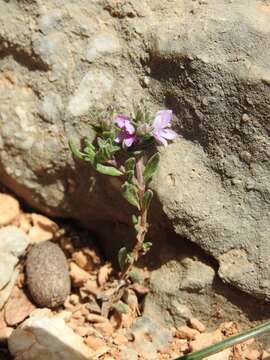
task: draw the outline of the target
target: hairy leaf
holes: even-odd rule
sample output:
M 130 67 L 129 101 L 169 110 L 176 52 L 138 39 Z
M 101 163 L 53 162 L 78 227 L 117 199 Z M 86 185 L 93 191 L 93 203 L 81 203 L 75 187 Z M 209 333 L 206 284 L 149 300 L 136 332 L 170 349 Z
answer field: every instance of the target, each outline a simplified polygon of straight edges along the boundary
M 127 314 L 129 311 L 129 306 L 121 301 L 113 305 L 113 309 L 117 311 L 118 313 L 123 314 Z
M 74 155 L 80 159 L 85 160 L 85 154 L 80 151 L 80 150 L 76 148 L 72 140 L 69 140 L 69 147 L 71 151 Z
M 121 176 L 124 174 L 116 168 L 111 166 L 106 166 L 101 164 L 97 164 L 96 166 L 96 170 L 101 173 L 106 175 L 115 176 Z
M 135 157 L 132 157 L 126 160 L 124 166 L 125 164 L 125 167 L 126 171 L 130 171 L 130 170 L 134 171 L 135 165 L 136 162 Z
M 150 181 L 151 181 L 152 178 L 157 169 L 159 163 L 160 157 L 159 153 L 156 153 L 149 159 L 145 167 L 143 174 L 144 180 L 146 184 Z
M 127 259 L 127 249 L 124 247 L 123 247 L 119 250 L 118 255 L 118 261 L 120 268 L 121 272 L 125 268 Z
M 128 202 L 134 206 L 139 210 L 140 210 L 140 206 L 138 192 L 138 188 L 133 184 L 126 182 L 122 185 L 122 192 L 123 196 Z
M 153 197 L 153 191 L 149 189 L 144 193 L 143 200 L 143 202 L 144 208 L 148 210 L 152 199 Z

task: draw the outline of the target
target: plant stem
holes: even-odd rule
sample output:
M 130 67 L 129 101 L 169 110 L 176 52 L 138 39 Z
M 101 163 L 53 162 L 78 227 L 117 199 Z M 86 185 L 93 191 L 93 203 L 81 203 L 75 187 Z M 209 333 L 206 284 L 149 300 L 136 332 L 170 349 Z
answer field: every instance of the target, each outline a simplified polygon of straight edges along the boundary
M 203 358 L 207 357 L 223 350 L 234 345 L 245 341 L 249 339 L 262 334 L 266 332 L 270 332 L 270 321 L 267 322 L 262 324 L 254 328 L 228 338 L 222 341 L 205 348 L 196 352 L 179 357 L 174 360 L 199 360 Z
M 127 266 L 124 270 L 121 275 L 121 279 L 125 278 L 133 265 L 135 261 L 137 261 L 140 255 L 143 245 L 146 234 L 148 230 L 147 215 L 148 211 L 144 206 L 143 199 L 145 191 L 145 185 L 143 175 L 143 158 L 141 157 L 136 161 L 135 172 L 135 176 L 138 182 L 138 193 L 139 197 L 140 209 L 138 219 L 139 220 L 138 225 L 138 230 L 136 238 L 135 244 L 131 252 L 132 262 L 129 262 Z

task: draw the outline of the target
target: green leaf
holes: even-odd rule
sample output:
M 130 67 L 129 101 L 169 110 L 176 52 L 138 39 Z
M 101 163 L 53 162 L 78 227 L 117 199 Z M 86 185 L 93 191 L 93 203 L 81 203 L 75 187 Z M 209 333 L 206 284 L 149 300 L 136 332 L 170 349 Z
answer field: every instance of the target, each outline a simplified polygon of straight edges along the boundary
M 133 281 L 132 282 L 136 283 L 134 282 L 140 283 L 142 281 L 142 277 L 139 272 L 132 270 L 134 271 L 130 271 L 128 274 L 129 278 Z
M 101 164 L 97 164 L 96 166 L 96 170 L 101 173 L 106 175 L 115 176 L 121 176 L 124 174 L 116 168 L 111 166 L 106 166 Z
M 139 210 L 140 210 L 140 206 L 138 192 L 138 188 L 133 184 L 126 182 L 122 185 L 122 192 L 123 196 L 128 202 L 134 206 Z
M 126 160 L 124 165 L 126 170 L 126 171 L 130 171 L 130 170 L 134 171 L 135 165 L 136 162 L 135 157 L 132 157 Z
M 142 249 L 144 253 L 144 254 L 148 252 L 150 249 L 152 245 L 152 243 L 150 242 L 144 242 L 142 245 Z
M 130 171 L 126 171 L 125 174 L 127 177 L 128 182 L 132 182 L 134 175 L 134 171 L 132 170 L 128 170 Z
M 120 269 L 122 272 L 125 267 L 127 258 L 127 249 L 124 247 L 120 249 L 118 253 L 118 261 L 120 268 Z
M 69 147 L 72 153 L 77 157 L 82 160 L 85 160 L 85 154 L 80 151 L 80 150 L 76 148 L 72 140 L 69 140 Z
M 146 185 L 149 181 L 151 181 L 152 178 L 157 169 L 159 163 L 160 157 L 159 153 L 156 153 L 149 159 L 145 167 L 143 174 L 144 180 Z
M 128 305 L 124 303 L 121 301 L 117 303 L 112 306 L 112 308 L 118 312 L 118 313 L 123 314 L 127 314 L 129 311 L 130 310 Z
M 137 225 L 138 224 L 138 220 L 137 216 L 133 214 L 132 217 L 132 221 L 133 225 Z
M 153 197 L 153 191 L 149 189 L 144 193 L 143 200 L 143 202 L 144 208 L 148 210 L 152 199 Z

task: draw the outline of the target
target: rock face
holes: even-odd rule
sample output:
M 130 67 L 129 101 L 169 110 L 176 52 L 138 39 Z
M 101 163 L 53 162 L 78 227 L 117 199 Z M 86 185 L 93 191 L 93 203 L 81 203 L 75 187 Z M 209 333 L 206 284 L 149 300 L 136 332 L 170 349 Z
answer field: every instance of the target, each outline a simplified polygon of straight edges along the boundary
M 64 359 L 71 360 L 87 360 L 91 359 L 92 351 L 83 343 L 83 339 L 65 324 L 64 320 L 59 318 L 40 318 L 33 316 L 28 319 L 18 328 L 11 335 L 8 340 L 8 344 L 10 352 L 15 359 L 22 360 L 36 360 L 40 359 L 49 360 L 59 360 Z
M 270 300 L 269 259 L 269 173 L 270 55 L 270 41 L 269 2 L 261 0 L 209 1 L 145 1 L 143 7 L 137 0 L 80 2 L 42 1 L 26 4 L 20 1 L 0 3 L 0 122 L 0 170 L 1 180 L 31 204 L 48 214 L 72 217 L 97 230 L 101 221 L 127 223 L 130 210 L 107 178 L 95 174 L 84 164 L 74 162 L 67 146 L 67 140 L 72 137 L 76 141 L 86 135 L 93 137 L 87 123 L 93 107 L 115 103 L 121 111 L 129 111 L 132 99 L 149 98 L 151 111 L 166 106 L 176 113 L 175 128 L 183 137 L 162 151 L 161 165 L 153 183 L 164 212 L 177 234 L 195 243 L 217 260 L 219 267 L 218 274 L 224 281 L 257 298 Z
M 52 308 L 63 304 L 70 292 L 71 285 L 70 280 L 67 261 L 63 252 L 58 245 L 48 241 L 46 241 L 33 246 L 28 255 L 26 264 L 27 284 L 30 292 L 33 299 L 39 306 Z

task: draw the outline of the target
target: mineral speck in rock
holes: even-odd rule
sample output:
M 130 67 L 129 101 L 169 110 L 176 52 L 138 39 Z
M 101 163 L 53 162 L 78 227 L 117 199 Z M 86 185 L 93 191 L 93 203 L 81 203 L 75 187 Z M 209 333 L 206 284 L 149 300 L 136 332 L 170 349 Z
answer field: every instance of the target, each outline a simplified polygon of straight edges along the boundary
M 69 295 L 71 287 L 67 261 L 64 254 L 58 245 L 48 241 L 44 242 L 33 246 L 27 257 L 26 266 L 27 282 L 29 290 L 33 299 L 37 305 L 52 308 L 56 307 L 64 303 L 65 299 Z

